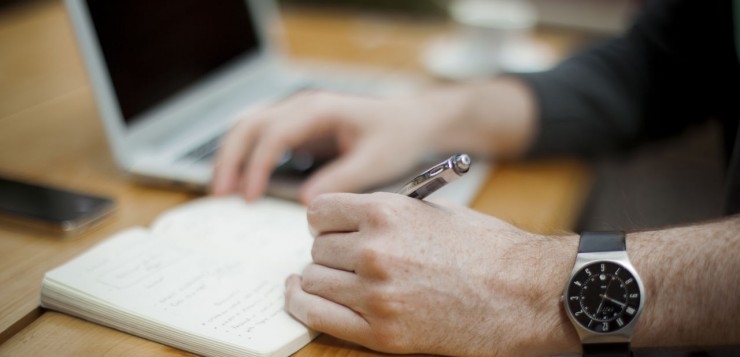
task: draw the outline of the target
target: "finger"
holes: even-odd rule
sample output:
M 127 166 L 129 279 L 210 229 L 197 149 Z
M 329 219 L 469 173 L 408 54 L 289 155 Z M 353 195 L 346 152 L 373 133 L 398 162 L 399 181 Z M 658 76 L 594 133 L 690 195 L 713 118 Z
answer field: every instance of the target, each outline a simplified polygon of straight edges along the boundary
M 310 202 L 307 209 L 307 219 L 311 233 L 315 236 L 328 233 L 337 232 L 353 232 L 358 230 L 364 214 L 362 208 L 366 199 L 362 195 L 343 193 L 333 193 L 331 194 L 325 194 L 317 197 Z
M 358 245 L 358 232 L 353 233 L 340 233 L 320 235 L 316 238 L 312 247 L 312 258 L 315 263 L 332 268 L 352 272 L 356 271 L 356 266 L 358 259 L 355 246 Z
M 300 112 L 296 109 L 289 109 L 294 106 L 287 106 L 274 115 L 276 120 L 265 126 L 259 139 L 256 143 L 248 162 L 242 183 L 245 197 L 252 200 L 262 194 L 265 190 L 271 173 L 281 156 L 287 151 L 314 137 L 330 131 L 332 124 L 331 117 L 317 111 L 307 112 Z
M 286 280 L 286 308 L 290 314 L 310 328 L 314 330 L 327 333 L 338 338 L 353 342 L 361 342 L 357 339 L 362 336 L 368 336 L 370 332 L 370 327 L 366 320 L 359 314 L 347 307 L 322 297 L 305 292 L 301 287 L 301 277 L 294 275 Z
M 258 131 L 263 121 L 262 117 L 249 116 L 245 116 L 237 122 L 237 124 L 228 131 L 222 140 L 216 157 L 214 169 L 214 176 L 211 187 L 213 193 L 217 195 L 227 194 L 236 191 L 244 163 Z
M 362 287 L 358 275 L 347 271 L 334 269 L 329 267 L 317 264 L 311 264 L 304 269 L 302 277 L 301 286 L 305 292 L 322 297 L 339 304 L 349 307 L 353 310 L 362 313 L 360 294 L 358 294 Z

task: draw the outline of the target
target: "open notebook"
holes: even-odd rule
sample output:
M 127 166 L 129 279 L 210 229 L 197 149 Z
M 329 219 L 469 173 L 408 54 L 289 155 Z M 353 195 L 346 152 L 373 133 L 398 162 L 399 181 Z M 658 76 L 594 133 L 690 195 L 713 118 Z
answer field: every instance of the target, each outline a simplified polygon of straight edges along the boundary
M 216 198 L 208 197 L 180 206 L 163 214 L 148 228 L 132 228 L 119 233 L 68 263 L 47 273 L 42 283 L 41 305 L 174 347 L 206 356 L 287 356 L 309 343 L 317 334 L 311 331 L 284 311 L 284 282 L 289 273 L 300 273 L 311 260 L 312 238 L 309 233 L 305 217 L 305 208 L 295 203 L 268 198 L 249 205 L 237 197 Z
M 198 354 L 209 356 L 288 356 L 308 343 L 317 335 L 284 311 L 284 281 L 292 273 L 299 273 L 310 263 L 313 240 L 308 230 L 305 207 L 292 201 L 265 198 L 255 203 L 247 203 L 237 196 L 201 198 L 169 210 L 158 217 L 149 228 L 137 227 L 120 232 L 78 257 L 47 273 L 42 282 L 40 305 L 148 339 Z M 486 179 L 490 166 L 482 161 L 472 167 L 464 179 L 440 189 L 430 198 L 468 205 Z

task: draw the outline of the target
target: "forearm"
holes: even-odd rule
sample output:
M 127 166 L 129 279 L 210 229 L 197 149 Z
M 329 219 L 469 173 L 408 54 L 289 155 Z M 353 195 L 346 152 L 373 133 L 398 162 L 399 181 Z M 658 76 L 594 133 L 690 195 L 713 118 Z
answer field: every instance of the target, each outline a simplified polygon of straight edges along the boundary
M 646 291 L 646 305 L 636 327 L 633 342 L 634 347 L 677 346 L 711 346 L 740 344 L 740 330 L 737 319 L 740 315 L 740 216 L 734 216 L 719 221 L 683 227 L 629 234 L 627 245 L 630 258 L 643 279 Z
M 528 86 L 518 78 L 510 77 L 501 77 L 493 80 L 471 83 L 441 88 L 421 95 L 418 100 L 426 105 L 435 105 L 437 120 L 441 122 L 435 142 L 436 149 L 442 151 L 463 151 L 499 159 L 511 159 L 520 157 L 527 151 L 535 135 L 536 127 L 536 104 Z

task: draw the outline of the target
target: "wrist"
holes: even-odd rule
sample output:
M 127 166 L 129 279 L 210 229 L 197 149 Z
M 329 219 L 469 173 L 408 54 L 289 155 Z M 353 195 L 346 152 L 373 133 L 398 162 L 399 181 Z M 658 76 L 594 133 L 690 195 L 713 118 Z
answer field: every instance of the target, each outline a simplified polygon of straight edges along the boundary
M 526 239 L 518 243 L 517 251 L 507 254 L 511 260 L 521 262 L 522 270 L 512 270 L 508 274 L 510 281 L 516 281 L 517 303 L 508 310 L 506 319 L 510 324 L 503 326 L 497 326 L 507 338 L 503 341 L 495 341 L 496 344 L 507 344 L 508 355 L 525 356 L 539 356 L 562 355 L 580 351 L 580 340 L 565 312 L 561 298 L 563 290 L 573 266 L 577 252 L 579 239 L 578 235 L 554 236 L 546 236 L 527 234 Z M 478 351 L 477 355 L 483 355 L 487 351 Z M 512 258 L 512 253 L 517 256 Z
M 516 158 L 521 156 L 527 151 L 535 137 L 536 119 L 534 98 L 526 84 L 513 77 L 501 77 L 495 80 L 442 88 L 426 94 L 419 103 L 434 109 L 434 113 L 429 113 L 440 123 L 435 140 L 438 144 L 441 151 L 464 151 L 480 155 L 501 158 Z
M 539 250 L 540 259 L 535 268 L 535 274 L 538 278 L 539 293 L 540 299 L 538 305 L 539 309 L 537 320 L 533 326 L 542 326 L 529 330 L 535 335 L 534 339 L 537 343 L 532 346 L 533 350 L 531 355 L 536 355 L 540 356 L 572 353 L 581 351 L 579 338 L 565 312 L 561 298 L 563 290 L 574 264 L 578 249 L 579 235 L 573 235 L 544 237 Z

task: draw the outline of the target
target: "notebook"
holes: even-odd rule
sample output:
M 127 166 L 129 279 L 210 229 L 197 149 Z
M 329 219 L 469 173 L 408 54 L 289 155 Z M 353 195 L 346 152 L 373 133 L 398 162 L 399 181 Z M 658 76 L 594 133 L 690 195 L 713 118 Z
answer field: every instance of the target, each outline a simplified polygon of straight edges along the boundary
M 211 161 L 220 137 L 232 124 L 237 113 L 256 109 L 308 87 L 382 95 L 392 95 L 409 91 L 415 85 L 413 80 L 378 72 L 335 71 L 310 74 L 289 64 L 280 56 L 275 38 L 269 35 L 270 30 L 280 26 L 276 4 L 271 0 L 156 0 L 65 0 L 88 72 L 111 149 L 119 166 L 140 180 L 202 190 L 211 179 L 212 170 Z M 294 163 L 287 152 L 283 166 L 289 171 Z M 306 168 L 296 167 L 299 173 Z
M 311 261 L 312 238 L 308 231 L 305 208 L 294 202 L 268 198 L 250 204 L 237 197 L 206 197 L 174 208 L 162 214 L 148 227 L 134 227 L 121 231 L 74 259 L 46 273 L 42 283 L 40 303 L 43 307 L 59 311 L 157 342 L 204 356 L 288 356 L 310 342 L 317 334 L 289 315 L 284 308 L 284 281 L 291 273 L 299 274 Z

